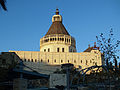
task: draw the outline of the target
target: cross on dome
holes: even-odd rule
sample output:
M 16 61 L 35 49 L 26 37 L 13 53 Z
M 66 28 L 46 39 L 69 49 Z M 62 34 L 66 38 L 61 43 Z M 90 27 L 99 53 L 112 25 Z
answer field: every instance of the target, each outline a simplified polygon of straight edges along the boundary
M 55 14 L 56 12 L 56 15 L 59 15 L 59 9 L 57 7 Z

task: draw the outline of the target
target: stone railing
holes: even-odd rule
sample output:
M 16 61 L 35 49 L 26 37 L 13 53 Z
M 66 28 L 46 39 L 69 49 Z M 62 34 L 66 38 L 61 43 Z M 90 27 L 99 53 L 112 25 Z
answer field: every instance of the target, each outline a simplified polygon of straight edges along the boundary
M 75 39 L 72 37 L 68 35 L 58 34 L 52 34 L 54 35 L 50 35 L 44 36 L 44 37 L 40 39 L 40 46 L 52 43 L 62 43 L 74 46 L 75 48 Z

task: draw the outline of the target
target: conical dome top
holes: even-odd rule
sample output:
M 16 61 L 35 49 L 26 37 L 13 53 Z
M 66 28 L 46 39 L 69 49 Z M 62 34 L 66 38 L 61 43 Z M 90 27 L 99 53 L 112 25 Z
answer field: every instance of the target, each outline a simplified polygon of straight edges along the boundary
M 51 26 L 46 34 L 47 35 L 56 34 L 60 34 L 69 35 L 69 34 L 66 29 L 62 23 L 62 17 L 63 16 L 59 15 L 59 12 L 57 8 L 56 10 L 56 16 L 55 14 L 52 18 L 52 22 L 53 22 Z

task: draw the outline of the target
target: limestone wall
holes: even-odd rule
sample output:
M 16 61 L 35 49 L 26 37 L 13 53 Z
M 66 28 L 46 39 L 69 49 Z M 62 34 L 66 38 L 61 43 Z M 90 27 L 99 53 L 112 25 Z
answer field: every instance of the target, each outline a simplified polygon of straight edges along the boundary
M 77 53 L 73 53 L 57 52 L 59 53 L 55 52 L 39 52 L 35 51 L 37 52 L 31 51 L 11 51 L 9 52 L 14 52 L 23 60 L 25 64 L 33 68 L 37 68 L 41 69 L 40 68 L 44 69 L 53 70 L 49 67 L 46 67 L 50 65 L 54 66 L 58 66 L 65 63 L 70 63 L 74 64 L 74 66 L 78 68 L 80 65 L 82 68 L 82 69 L 95 65 L 102 65 L 102 61 L 101 54 L 99 50 L 93 50 L 90 52 L 85 52 Z
M 60 52 L 76 52 L 76 48 L 75 39 L 72 37 L 68 35 L 58 34 L 54 34 L 56 35 L 50 35 L 44 36 L 44 37 L 40 39 L 40 51 L 43 52 L 58 52 L 57 50 L 57 48 L 61 48 L 60 49 L 59 53 Z M 62 51 L 62 48 L 64 48 L 64 51 Z

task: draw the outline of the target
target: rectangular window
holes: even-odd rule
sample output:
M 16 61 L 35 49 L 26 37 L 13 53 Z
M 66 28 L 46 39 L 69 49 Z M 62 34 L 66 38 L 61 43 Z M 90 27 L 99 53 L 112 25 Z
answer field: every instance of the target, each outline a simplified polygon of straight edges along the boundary
M 59 52 L 59 48 L 57 48 L 57 52 Z
M 62 48 L 62 52 L 64 52 L 64 48 Z
M 50 48 L 48 48 L 48 52 L 50 52 Z
M 88 62 L 86 59 L 86 66 Z

